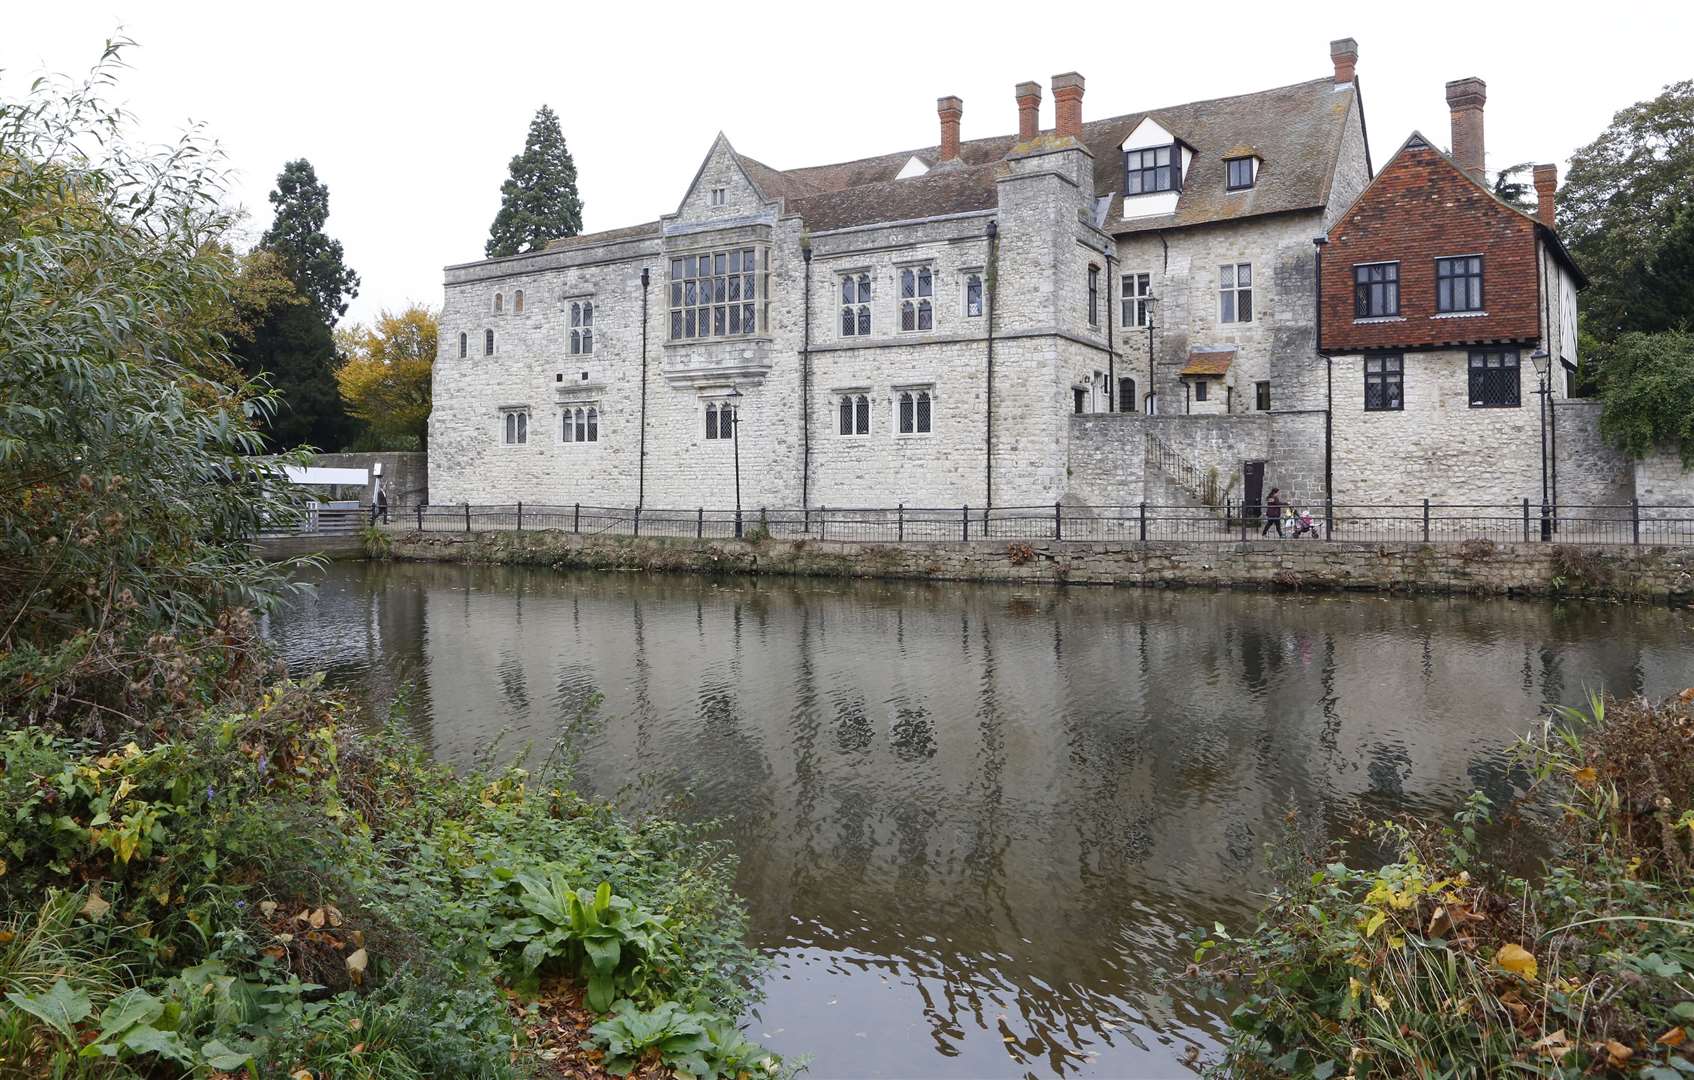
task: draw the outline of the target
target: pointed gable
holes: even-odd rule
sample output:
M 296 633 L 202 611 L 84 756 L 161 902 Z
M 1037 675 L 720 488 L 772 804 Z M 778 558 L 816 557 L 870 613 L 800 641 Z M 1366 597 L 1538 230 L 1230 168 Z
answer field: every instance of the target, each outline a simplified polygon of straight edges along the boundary
M 751 176 L 726 136 L 719 132 L 674 215 L 666 220 L 674 224 L 695 225 L 742 220 L 760 216 L 774 205 Z

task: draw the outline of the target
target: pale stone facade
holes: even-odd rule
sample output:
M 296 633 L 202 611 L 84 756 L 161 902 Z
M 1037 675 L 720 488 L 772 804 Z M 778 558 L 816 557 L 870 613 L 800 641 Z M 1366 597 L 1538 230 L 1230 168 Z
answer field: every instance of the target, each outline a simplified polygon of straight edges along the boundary
M 1059 128 L 958 143 L 959 101 L 942 98 L 939 147 L 784 173 L 740 155 L 720 134 L 675 211 L 648 225 L 567 239 L 535 253 L 447 267 L 430 441 L 431 501 L 695 509 L 762 508 L 1185 504 L 1199 497 L 1179 476 L 1212 471 L 1232 503 L 1247 498 L 1250 471 L 1294 503 L 1442 500 L 1477 503 L 1539 497 L 1534 388 L 1517 410 L 1466 409 L 1463 353 L 1408 356 L 1404 412 L 1363 414 L 1358 357 L 1318 356 L 1315 244 L 1372 179 L 1353 67 L 1357 46 L 1334 42 L 1335 77 L 1255 94 L 1082 123 L 1080 76 L 1055 76 Z M 1129 160 L 1149 130 L 1172 140 L 1178 190 L 1130 195 Z M 1574 363 L 1574 293 L 1558 260 L 1545 257 L 1550 349 Z M 1193 355 L 1234 354 L 1199 402 L 1182 371 Z M 1144 467 L 1155 438 L 1181 450 L 1180 468 Z M 1252 189 L 1225 187 L 1225 162 L 1252 161 Z M 1618 492 L 1629 467 L 1615 462 L 1617 477 L 1572 481 L 1598 495 Z M 697 294 L 688 267 L 712 267 L 700 289 L 728 288 L 728 295 Z M 1024 83 L 1020 107 L 1040 89 Z

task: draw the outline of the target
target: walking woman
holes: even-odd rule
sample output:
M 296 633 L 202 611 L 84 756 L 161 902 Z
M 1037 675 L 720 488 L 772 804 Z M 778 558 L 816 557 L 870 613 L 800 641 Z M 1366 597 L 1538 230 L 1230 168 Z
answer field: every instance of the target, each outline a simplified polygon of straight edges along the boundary
M 1261 532 L 1261 536 L 1267 535 L 1270 529 L 1274 526 L 1280 538 L 1284 537 L 1282 523 L 1283 505 L 1279 495 L 1280 489 L 1273 487 L 1266 500 L 1265 507 L 1265 522 Z

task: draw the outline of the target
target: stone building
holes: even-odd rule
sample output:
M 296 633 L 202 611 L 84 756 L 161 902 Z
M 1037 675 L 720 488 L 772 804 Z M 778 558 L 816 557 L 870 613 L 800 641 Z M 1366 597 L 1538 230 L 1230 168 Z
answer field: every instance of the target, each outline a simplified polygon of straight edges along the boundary
M 1333 221 L 1371 177 L 1351 40 L 1333 44 L 1334 73 L 1305 83 L 1218 100 L 1085 120 L 1081 75 L 1053 78 L 1054 123 L 1040 124 L 1042 87 L 1026 82 L 1015 88 L 1017 134 L 963 140 L 961 100 L 940 98 L 938 144 L 834 165 L 779 171 L 741 154 L 720 134 L 675 210 L 648 224 L 560 240 L 539 252 L 448 267 L 430 446 L 434 501 L 571 503 L 682 508 L 731 504 L 737 456 L 745 506 L 1007 505 L 1142 500 L 1145 425 L 1132 413 L 1154 412 L 1161 431 L 1191 408 L 1215 424 L 1242 421 L 1254 454 L 1301 485 L 1319 482 L 1322 425 L 1315 364 L 1314 238 Z M 1188 374 L 1191 351 L 1229 360 L 1204 381 Z M 1098 436 L 1083 420 L 1116 411 L 1122 420 Z
M 753 508 L 1113 506 L 1256 502 L 1273 485 L 1294 503 L 1448 497 L 1470 502 L 1513 501 L 1533 494 L 1523 470 L 1450 472 L 1440 463 L 1470 452 L 1461 424 L 1419 433 L 1431 467 L 1407 474 L 1383 454 L 1352 393 L 1335 398 L 1334 381 L 1384 342 L 1325 341 L 1335 361 L 1318 353 L 1318 239 L 1334 233 L 1374 177 L 1351 38 L 1330 43 L 1331 71 L 1318 80 L 1232 97 L 1085 120 L 1083 77 L 1072 72 L 1052 78 L 1053 124 L 1042 126 L 1042 87 L 1030 81 L 1015 87 L 1017 133 L 963 140 L 961 99 L 938 99 L 938 144 L 832 165 L 778 171 L 740 153 L 720 133 L 674 211 L 646 224 L 558 240 L 541 252 L 447 267 L 430 439 L 433 501 L 671 508 Z M 1629 469 L 1601 446 L 1590 420 L 1568 436 L 1612 470 L 1603 481 L 1566 479 L 1587 497 L 1618 497 Z M 1556 347 L 1573 355 L 1574 268 L 1531 250 L 1528 265 L 1559 276 Z M 1438 384 L 1420 378 L 1405 383 L 1409 406 Z M 1476 82 L 1475 156 L 1481 162 L 1480 81 Z

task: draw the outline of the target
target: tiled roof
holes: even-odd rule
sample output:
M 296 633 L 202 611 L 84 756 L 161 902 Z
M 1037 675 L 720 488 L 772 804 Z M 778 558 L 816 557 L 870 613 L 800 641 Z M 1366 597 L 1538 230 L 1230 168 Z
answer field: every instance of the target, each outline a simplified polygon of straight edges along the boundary
M 1330 77 L 1280 88 L 1085 122 L 1082 139 L 1094 157 L 1096 195 L 1107 195 L 1122 190 L 1121 142 L 1149 115 L 1195 151 L 1175 214 L 1123 220 L 1120 199 L 1114 199 L 1105 227 L 1108 232 L 1128 232 L 1324 206 L 1350 110 L 1357 106 L 1353 87 L 1337 88 Z M 742 154 L 741 162 L 768 197 L 781 197 L 816 230 L 989 208 L 996 204 L 992 165 L 1003 159 L 1017 141 L 1013 134 L 961 142 L 961 166 L 935 167 L 940 147 L 926 147 L 828 165 L 778 171 Z M 1245 191 L 1225 192 L 1224 156 L 1236 147 L 1247 147 L 1262 160 L 1255 186 Z M 926 176 L 899 181 L 894 178 L 914 155 L 933 169 Z
M 656 221 L 634 226 L 625 227 L 552 240 L 548 244 L 546 250 L 550 251 L 612 243 L 659 235 L 661 225 Z
M 1179 377 L 1208 376 L 1221 376 L 1227 374 L 1236 355 L 1234 348 L 1211 350 L 1197 350 L 1189 352 L 1187 364 L 1179 373 Z

